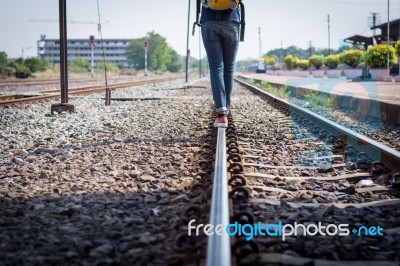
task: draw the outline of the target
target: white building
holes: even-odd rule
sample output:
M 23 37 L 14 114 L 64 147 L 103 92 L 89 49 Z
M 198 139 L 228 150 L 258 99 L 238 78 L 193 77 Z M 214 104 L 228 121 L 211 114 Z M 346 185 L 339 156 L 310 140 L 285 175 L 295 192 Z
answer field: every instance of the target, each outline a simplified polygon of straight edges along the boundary
M 105 60 L 122 67 L 128 67 L 126 52 L 131 39 L 103 39 L 104 52 L 105 56 Z M 60 64 L 60 43 L 59 39 L 46 39 L 46 35 L 41 35 L 41 37 L 37 44 L 38 57 L 49 61 L 55 64 Z M 85 39 L 67 39 L 67 51 L 68 61 L 72 61 L 78 58 L 82 58 L 86 60 L 90 63 L 92 59 L 92 52 L 89 38 Z M 103 53 L 101 40 L 95 40 L 95 45 L 93 49 L 93 55 L 94 67 L 99 63 L 103 62 Z

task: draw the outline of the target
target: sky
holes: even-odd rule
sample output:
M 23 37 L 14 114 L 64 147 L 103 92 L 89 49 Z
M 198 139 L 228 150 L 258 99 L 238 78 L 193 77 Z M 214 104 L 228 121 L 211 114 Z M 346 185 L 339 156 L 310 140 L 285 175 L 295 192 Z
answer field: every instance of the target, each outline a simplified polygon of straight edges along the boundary
M 238 60 L 258 58 L 260 49 L 259 40 L 261 36 L 261 49 L 263 54 L 273 49 L 293 45 L 303 48 L 308 48 L 311 41 L 313 47 L 322 48 L 328 48 L 328 27 L 327 16 L 330 15 L 330 48 L 338 48 L 344 38 L 357 34 L 371 36 L 372 32 L 368 26 L 368 18 L 372 12 L 379 12 L 382 23 L 387 22 L 388 0 L 243 0 L 246 7 L 246 31 L 245 42 L 239 44 Z M 197 57 L 206 55 L 200 41 L 198 27 L 194 37 L 191 36 L 191 28 L 195 18 L 195 0 L 98 0 L 99 4 L 103 38 L 140 38 L 153 30 L 165 37 L 172 48 L 182 55 L 186 54 L 187 27 L 189 2 L 191 3 L 189 48 L 192 56 Z M 45 34 L 48 39 L 59 38 L 58 19 L 58 0 L 0 0 L 0 51 L 4 51 L 12 58 L 20 57 L 24 49 L 24 57 L 37 56 L 36 46 L 41 34 Z M 91 34 L 100 39 L 96 25 L 80 22 L 98 22 L 97 0 L 67 0 L 68 38 L 88 38 Z M 390 0 L 389 8 L 390 12 L 390 20 L 398 19 L 400 15 L 400 0 Z

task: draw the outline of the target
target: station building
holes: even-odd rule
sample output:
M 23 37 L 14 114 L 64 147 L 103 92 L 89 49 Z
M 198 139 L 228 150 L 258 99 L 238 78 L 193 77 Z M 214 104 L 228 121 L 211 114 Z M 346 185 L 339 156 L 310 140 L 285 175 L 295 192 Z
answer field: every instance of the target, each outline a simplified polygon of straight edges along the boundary
M 94 66 L 96 66 L 103 61 L 103 53 L 101 40 L 92 40 L 88 39 L 67 39 L 67 49 L 68 61 L 72 61 L 81 58 L 86 60 L 90 63 L 92 59 L 92 48 L 91 44 L 93 44 L 93 58 Z M 126 54 L 127 49 L 132 39 L 103 39 L 104 52 L 105 56 L 105 60 L 121 67 L 127 67 L 129 66 Z M 55 64 L 60 64 L 60 39 L 46 39 L 46 35 L 41 35 L 41 37 L 37 44 L 38 57 L 49 61 Z
M 370 46 L 375 44 L 386 43 L 388 38 L 387 39 L 387 35 L 388 23 L 382 23 L 382 24 L 371 27 L 371 30 L 377 30 L 380 32 L 374 36 L 368 36 L 356 35 L 346 38 L 344 41 L 365 50 Z M 389 21 L 389 43 L 394 44 L 398 40 L 400 40 L 400 35 L 399 31 L 400 23 L 400 19 Z

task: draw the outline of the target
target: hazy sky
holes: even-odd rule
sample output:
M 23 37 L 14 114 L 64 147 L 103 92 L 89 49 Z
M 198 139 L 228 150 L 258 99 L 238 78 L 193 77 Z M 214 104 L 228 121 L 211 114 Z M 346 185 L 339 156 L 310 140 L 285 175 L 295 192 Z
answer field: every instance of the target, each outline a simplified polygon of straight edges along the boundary
M 262 52 L 281 47 L 281 40 L 284 47 L 295 45 L 302 48 L 307 48 L 311 40 L 314 47 L 328 47 L 327 17 L 329 13 L 331 21 L 331 48 L 338 48 L 340 40 L 355 34 L 359 34 L 368 36 L 372 35 L 367 22 L 371 12 L 380 12 L 382 23 L 387 21 L 387 0 L 244 0 L 246 7 L 246 19 L 247 25 L 245 42 L 240 44 L 238 59 L 255 58 L 259 55 L 259 41 L 258 28 L 261 27 Z M 186 54 L 186 43 L 188 0 L 99 0 L 102 22 L 109 22 L 103 25 L 103 38 L 138 38 L 153 30 L 167 38 L 167 42 L 182 55 Z M 20 57 L 22 48 L 26 47 L 24 56 L 37 56 L 36 43 L 42 33 L 49 38 L 59 38 L 58 22 L 37 22 L 28 20 L 58 20 L 58 0 L 0 0 L 0 51 L 4 51 L 11 57 Z M 96 0 L 67 0 L 67 17 L 70 22 L 76 21 L 97 22 L 98 20 Z M 88 24 L 68 23 L 68 38 L 88 38 L 90 34 L 99 37 L 96 25 Z M 192 56 L 199 57 L 199 29 L 197 28 L 195 37 L 190 37 L 190 48 Z M 390 20 L 400 18 L 400 0 L 390 0 Z M 190 30 L 195 17 L 194 12 L 194 5 L 197 0 L 191 0 Z

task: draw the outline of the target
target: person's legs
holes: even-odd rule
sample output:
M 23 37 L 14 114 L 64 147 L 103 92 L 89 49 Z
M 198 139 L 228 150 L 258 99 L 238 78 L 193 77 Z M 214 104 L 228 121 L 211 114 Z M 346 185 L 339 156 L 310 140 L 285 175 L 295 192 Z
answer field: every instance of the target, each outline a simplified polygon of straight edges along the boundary
M 223 48 L 222 50 L 223 40 L 220 34 L 220 22 L 208 22 L 201 25 L 202 36 L 204 45 L 207 55 L 209 63 L 210 71 L 210 77 L 213 96 L 215 106 L 217 113 L 222 113 L 226 111 L 226 99 L 224 75 Z
M 233 76 L 235 64 L 236 56 L 238 50 L 239 42 L 239 23 L 229 22 L 224 22 L 224 34 L 222 50 L 223 50 L 224 74 L 224 80 L 226 99 L 226 107 L 228 111 L 230 110 L 233 85 Z

